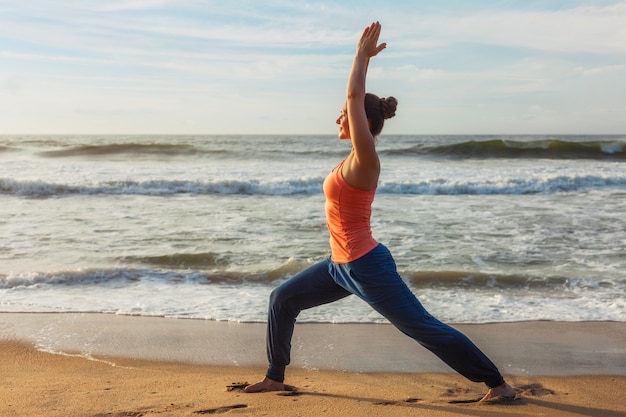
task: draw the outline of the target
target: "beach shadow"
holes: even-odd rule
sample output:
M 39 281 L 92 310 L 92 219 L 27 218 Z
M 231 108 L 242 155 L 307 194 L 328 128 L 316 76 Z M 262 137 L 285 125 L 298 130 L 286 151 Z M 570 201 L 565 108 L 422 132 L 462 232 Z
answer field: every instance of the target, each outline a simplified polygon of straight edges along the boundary
M 573 415 L 592 417 L 624 417 L 626 414 L 622 411 L 618 411 L 589 407 L 563 404 L 551 402 L 534 398 L 526 398 L 525 400 L 528 404 L 532 404 L 541 407 L 560 411 L 570 413 Z
M 412 409 L 416 409 L 438 411 L 449 411 L 460 415 L 484 417 L 490 415 L 501 417 L 503 415 L 501 409 L 490 411 L 484 408 L 484 405 L 523 405 L 524 403 L 519 397 L 514 400 L 510 399 L 504 402 L 494 402 L 477 404 L 482 397 L 477 399 L 459 400 L 448 401 L 447 404 L 425 403 L 423 399 L 417 398 L 410 398 L 400 401 L 375 398 L 344 395 L 339 394 L 302 391 L 295 386 L 285 385 L 285 391 L 281 391 L 273 392 L 274 395 L 290 397 L 305 396 L 320 397 L 361 402 L 368 402 L 376 406 L 389 406 L 404 407 Z M 248 385 L 247 382 L 235 382 L 227 386 L 227 391 L 242 391 Z M 194 413 L 205 414 L 213 414 L 231 411 L 219 409 L 203 410 Z M 454 407 L 454 405 L 468 405 L 473 407 L 475 403 L 476 408 L 466 408 Z
M 236 405 L 225 406 L 209 409 L 194 411 L 193 414 L 207 415 L 212 414 L 221 414 L 226 413 L 234 409 L 239 409 L 249 407 L 245 404 L 234 404 Z
M 299 391 L 291 391 L 278 393 L 277 395 L 288 396 L 311 396 L 338 399 L 360 402 L 368 402 L 377 406 L 387 406 L 404 407 L 412 409 L 416 409 L 438 411 L 449 411 L 459 415 L 475 416 L 484 417 L 488 415 L 502 416 L 501 410 L 496 410 L 490 411 L 478 403 L 476 408 L 462 408 L 449 406 L 441 404 L 435 404 L 421 403 L 422 399 L 416 398 L 411 398 L 402 401 L 398 401 L 374 398 L 343 395 L 339 394 Z M 477 403 L 477 401 L 469 400 L 463 403 Z
M 544 397 L 558 394 L 556 392 L 537 383 L 522 385 L 515 388 L 519 397 L 522 397 L 522 403 L 569 413 L 576 415 L 591 417 L 623 417 L 626 415 L 624 412 L 590 407 L 571 405 L 548 401 L 544 399 L 539 399 L 536 397 Z

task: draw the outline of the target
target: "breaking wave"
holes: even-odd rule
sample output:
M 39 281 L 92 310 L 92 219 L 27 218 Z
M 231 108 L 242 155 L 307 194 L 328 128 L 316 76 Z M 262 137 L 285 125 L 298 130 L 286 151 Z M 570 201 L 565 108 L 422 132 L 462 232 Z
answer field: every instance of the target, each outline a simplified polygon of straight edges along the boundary
M 175 264 L 173 269 L 147 268 L 84 269 L 69 271 L 45 272 L 33 272 L 22 274 L 0 275 L 0 289 L 11 289 L 23 287 L 59 286 L 104 287 L 122 288 L 128 285 L 136 285 L 162 283 L 173 285 L 261 285 L 274 286 L 310 266 L 310 262 L 291 260 L 273 270 L 258 272 L 239 272 L 222 269 L 208 271 L 201 268 L 207 265 L 194 265 L 201 269 L 192 268 L 177 269 Z M 601 286 L 622 291 L 626 285 L 626 280 L 600 282 L 556 276 L 548 277 L 537 277 L 529 275 L 512 275 L 457 271 L 399 271 L 412 288 L 458 288 L 480 290 L 492 290 L 498 288 L 504 288 L 510 290 L 526 290 L 541 291 L 568 290 Z M 206 254 L 194 255 L 182 255 L 178 254 L 171 257 L 166 256 L 154 259 L 158 265 L 165 266 L 172 263 L 171 259 L 180 258 L 187 260 L 199 257 L 204 258 Z
M 626 144 L 623 140 L 574 142 L 555 139 L 547 139 L 524 141 L 501 139 L 493 139 L 491 140 L 467 141 L 459 143 L 449 144 L 438 146 L 433 146 L 418 144 L 406 148 L 389 150 L 382 152 L 391 155 L 403 155 L 430 156 L 454 159 L 493 159 L 497 158 L 514 159 L 589 159 L 622 161 L 626 160 Z
M 266 195 L 275 196 L 314 195 L 322 193 L 323 177 L 286 180 L 263 181 L 257 180 L 172 180 L 158 179 L 142 181 L 131 180 L 110 181 L 91 184 L 66 184 L 49 182 L 42 180 L 17 180 L 0 178 L 0 194 L 31 197 L 59 197 L 75 195 L 125 195 L 170 196 L 177 194 L 208 195 Z M 517 195 L 547 193 L 578 192 L 594 189 L 626 186 L 626 176 L 582 174 L 524 178 L 499 178 L 480 180 L 474 178 L 462 179 L 435 178 L 413 181 L 382 181 L 378 188 L 378 194 L 435 195 Z

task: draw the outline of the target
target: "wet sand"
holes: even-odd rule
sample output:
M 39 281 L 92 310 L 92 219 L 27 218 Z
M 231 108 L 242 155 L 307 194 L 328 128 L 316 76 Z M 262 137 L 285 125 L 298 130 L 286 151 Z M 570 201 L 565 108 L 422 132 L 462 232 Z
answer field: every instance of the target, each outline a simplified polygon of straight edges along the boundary
M 296 327 L 293 346 L 293 363 L 288 370 L 287 383 L 294 387 L 291 392 L 248 394 L 227 388 L 234 383 L 256 382 L 264 373 L 265 361 L 264 345 L 265 325 L 94 314 L 0 314 L 0 416 L 196 416 L 205 414 L 295 416 L 459 416 L 626 416 L 626 323 L 602 322 L 583 323 L 535 322 L 470 325 L 454 325 L 477 343 L 494 361 L 518 393 L 518 399 L 497 404 L 479 404 L 474 401 L 487 391 L 483 385 L 470 382 L 451 371 L 435 357 L 389 325 L 301 324 Z

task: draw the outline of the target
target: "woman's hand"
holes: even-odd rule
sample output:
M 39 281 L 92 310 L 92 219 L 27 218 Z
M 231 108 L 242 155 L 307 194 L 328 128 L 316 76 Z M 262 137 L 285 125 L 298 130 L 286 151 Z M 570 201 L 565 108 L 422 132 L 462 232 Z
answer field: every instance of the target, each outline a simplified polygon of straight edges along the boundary
M 378 44 L 378 40 L 380 35 L 381 30 L 381 26 L 379 22 L 374 22 L 369 26 L 365 28 L 363 33 L 357 45 L 357 53 L 363 53 L 368 59 L 375 56 L 384 49 L 386 48 L 386 43 Z

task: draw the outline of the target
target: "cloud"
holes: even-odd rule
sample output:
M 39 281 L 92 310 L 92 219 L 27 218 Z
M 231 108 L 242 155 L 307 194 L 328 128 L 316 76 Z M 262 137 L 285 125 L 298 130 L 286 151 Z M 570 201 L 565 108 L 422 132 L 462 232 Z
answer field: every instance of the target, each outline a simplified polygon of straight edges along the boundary
M 448 120 L 455 119 L 455 130 L 483 123 L 482 133 L 490 130 L 490 120 L 513 120 L 537 106 L 551 110 L 550 117 L 566 121 L 568 112 L 582 112 L 577 97 L 592 95 L 599 108 L 614 109 L 626 93 L 623 80 L 626 69 L 626 2 L 597 1 L 525 2 L 450 1 L 445 3 L 401 1 L 381 10 L 376 1 L 305 1 L 274 0 L 262 1 L 129 0 L 91 1 L 75 0 L 0 2 L 1 16 L 0 37 L 0 91 L 20 93 L 20 102 L 2 102 L 8 96 L 0 97 L 0 107 L 11 111 L 11 126 L 60 126 L 61 121 L 107 129 L 107 119 L 116 120 L 116 129 L 143 130 L 175 129 L 177 119 L 196 120 L 195 131 L 238 129 L 292 132 L 302 129 L 335 129 L 327 120 L 341 102 L 356 40 L 365 24 L 378 17 L 383 24 L 383 39 L 390 46 L 371 63 L 367 87 L 385 94 L 398 94 L 403 111 L 426 110 L 442 116 L 428 121 L 431 131 L 449 128 Z M 390 123 L 391 131 L 412 133 L 422 129 L 410 117 Z M 229 114 L 234 109 L 246 118 L 245 123 Z M 204 122 L 207 114 L 218 115 L 218 121 Z M 624 126 L 616 116 L 611 125 L 616 129 Z M 275 108 L 281 108 L 280 124 L 276 115 Z
M 626 64 L 621 64 L 619 65 L 611 65 L 596 67 L 578 67 L 574 70 L 578 73 L 584 76 L 598 76 L 603 75 L 614 74 L 620 72 L 626 72 Z
M 450 16 L 422 16 L 416 19 L 412 25 L 408 22 L 414 19 L 410 16 L 404 17 L 402 38 L 399 44 L 421 46 L 418 42 L 433 39 L 433 47 L 440 47 L 443 41 L 448 44 L 469 43 L 476 43 L 563 53 L 600 53 L 626 55 L 626 30 L 624 24 L 626 20 L 626 4 L 621 2 L 610 6 L 600 7 L 587 6 L 558 10 L 485 10 Z M 410 40 L 414 35 L 418 35 L 420 40 Z
M 108 0 L 105 2 L 98 2 L 92 6 L 94 10 L 108 12 L 123 11 L 127 11 L 131 10 L 135 11 L 140 10 L 147 10 L 168 5 L 175 5 L 177 1 L 169 0 Z M 80 5 L 77 2 L 76 5 Z
M 23 80 L 15 76 L 13 76 L 0 80 L 0 94 L 9 96 L 15 96 L 21 94 L 23 87 Z

